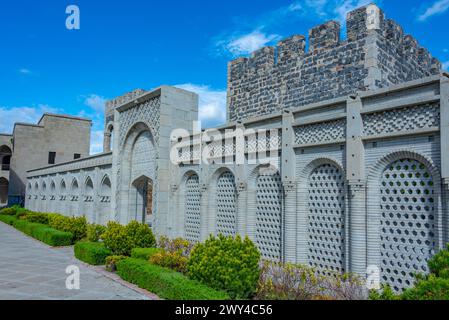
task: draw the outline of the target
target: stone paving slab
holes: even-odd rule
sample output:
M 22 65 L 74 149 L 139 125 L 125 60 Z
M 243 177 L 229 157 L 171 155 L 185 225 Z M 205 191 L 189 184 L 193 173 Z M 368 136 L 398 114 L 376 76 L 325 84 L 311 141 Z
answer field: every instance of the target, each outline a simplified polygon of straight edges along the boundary
M 52 248 L 38 241 L 27 236 L 0 221 L 0 300 L 124 300 L 149 300 L 158 298 L 146 292 L 122 281 L 117 276 L 111 275 L 99 268 L 88 266 L 73 257 L 73 248 Z M 80 273 L 80 290 L 68 290 L 65 285 L 67 277 L 66 268 L 71 265 L 79 267 Z

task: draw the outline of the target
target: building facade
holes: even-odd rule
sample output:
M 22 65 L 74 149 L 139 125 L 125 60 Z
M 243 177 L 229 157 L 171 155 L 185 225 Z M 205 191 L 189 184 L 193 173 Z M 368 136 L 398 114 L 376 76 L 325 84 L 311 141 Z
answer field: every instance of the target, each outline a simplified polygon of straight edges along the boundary
M 449 76 L 440 71 L 442 65 L 393 21 L 387 19 L 377 6 L 369 5 L 348 13 L 346 40 L 341 40 L 338 22 L 328 22 L 309 31 L 307 52 L 304 36 L 297 35 L 280 42 L 276 47 L 261 48 L 250 57 L 230 61 L 228 76 L 228 120 L 225 125 L 208 130 L 196 131 L 191 127 L 198 115 L 198 99 L 196 95 L 176 88 L 164 87 L 148 92 L 137 90 L 108 103 L 105 124 L 105 153 L 71 162 L 28 171 L 26 207 L 35 210 L 56 211 L 69 215 L 85 215 L 93 222 L 103 223 L 113 220 L 124 223 L 134 220 L 150 223 L 156 233 L 196 241 L 205 240 L 210 234 L 247 235 L 257 244 L 265 258 L 315 266 L 320 273 L 351 272 L 366 275 L 368 268 L 379 268 L 382 282 L 400 290 L 412 284 L 413 274 L 427 271 L 426 261 L 449 241 Z
M 88 156 L 90 151 L 90 144 L 91 120 L 71 116 L 50 114 L 45 113 L 37 124 L 16 123 L 12 135 L 0 135 L 0 158 L 2 165 L 0 173 L 0 207 L 3 205 L 23 204 L 25 198 L 27 178 L 27 171 L 37 167 L 42 167 L 51 164 L 63 163 L 74 159 Z

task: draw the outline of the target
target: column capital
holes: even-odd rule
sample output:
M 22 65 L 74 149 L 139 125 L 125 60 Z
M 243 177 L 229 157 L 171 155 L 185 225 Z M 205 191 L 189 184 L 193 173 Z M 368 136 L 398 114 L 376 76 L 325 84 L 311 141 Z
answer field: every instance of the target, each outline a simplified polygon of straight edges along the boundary
M 283 182 L 283 185 L 285 193 L 288 194 L 295 193 L 297 188 L 295 187 L 297 187 L 296 183 L 292 181 L 287 181 L 289 182 Z
M 247 189 L 247 183 L 245 182 L 239 182 L 236 187 L 237 193 L 239 193 L 239 194 L 246 191 Z

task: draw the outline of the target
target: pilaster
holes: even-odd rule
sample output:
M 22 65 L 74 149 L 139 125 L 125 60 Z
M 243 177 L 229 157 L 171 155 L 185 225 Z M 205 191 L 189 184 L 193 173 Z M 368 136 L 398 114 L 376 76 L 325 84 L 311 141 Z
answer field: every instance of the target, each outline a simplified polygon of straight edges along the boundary
M 361 114 L 362 104 L 360 97 L 350 97 L 347 102 L 347 144 L 346 148 L 347 152 L 346 156 L 347 188 L 348 193 L 346 219 L 346 244 L 347 270 L 360 275 L 365 275 L 367 267 L 367 237 L 366 232 L 367 228 L 366 207 L 366 182 L 364 157 L 365 151 L 362 139 L 363 133 L 363 123 Z
M 287 262 L 295 263 L 296 261 L 297 222 L 296 215 L 297 190 L 295 172 L 295 154 L 293 146 L 294 144 L 294 131 L 292 125 L 294 118 L 292 113 L 285 111 L 282 118 L 282 142 L 281 171 L 284 190 L 284 206 L 282 222 L 282 246 L 283 250 L 282 255 L 282 259 Z

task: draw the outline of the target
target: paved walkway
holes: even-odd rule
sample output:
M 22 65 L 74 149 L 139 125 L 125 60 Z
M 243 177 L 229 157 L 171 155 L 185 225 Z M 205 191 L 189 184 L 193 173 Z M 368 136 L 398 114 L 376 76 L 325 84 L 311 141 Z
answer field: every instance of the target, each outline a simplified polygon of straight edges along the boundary
M 126 285 L 114 280 L 105 272 L 82 263 L 73 257 L 73 248 L 51 248 L 42 243 L 27 236 L 0 221 L 0 300 L 27 300 L 31 299 L 74 300 L 108 300 L 112 299 L 125 300 L 131 299 L 138 300 L 149 300 L 151 297 L 130 285 Z M 80 271 L 80 290 L 67 290 L 66 285 L 66 268 L 72 265 L 78 266 Z

